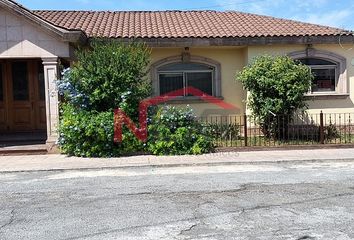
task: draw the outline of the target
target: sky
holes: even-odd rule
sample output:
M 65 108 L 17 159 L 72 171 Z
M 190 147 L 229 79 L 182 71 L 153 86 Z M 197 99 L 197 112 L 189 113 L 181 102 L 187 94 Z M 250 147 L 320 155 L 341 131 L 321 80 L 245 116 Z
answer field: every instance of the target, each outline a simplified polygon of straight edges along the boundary
M 59 0 L 16 0 L 29 9 L 36 10 L 112 10 L 110 11 L 119 10 L 217 10 L 222 11 L 233 10 L 271 16 L 302 21 L 343 28 L 349 30 L 354 30 L 354 0 Z

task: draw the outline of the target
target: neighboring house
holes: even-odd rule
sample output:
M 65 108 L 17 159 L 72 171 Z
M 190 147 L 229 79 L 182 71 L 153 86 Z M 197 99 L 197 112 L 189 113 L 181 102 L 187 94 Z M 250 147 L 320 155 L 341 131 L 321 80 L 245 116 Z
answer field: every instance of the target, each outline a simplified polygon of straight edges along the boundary
M 348 50 L 354 46 L 353 33 L 340 29 L 257 15 L 236 12 L 196 11 L 120 12 L 60 11 L 31 11 L 11 0 L 0 0 L 0 133 L 31 131 L 47 131 L 47 144 L 54 144 L 57 138 L 58 110 L 58 97 L 55 81 L 57 77 L 59 63 L 68 64 L 73 60 L 75 47 L 86 44 L 93 37 L 109 38 L 127 42 L 136 39 L 146 42 L 152 49 L 151 75 L 155 96 L 187 86 L 194 86 L 213 96 L 221 98 L 239 108 L 230 114 L 242 114 L 247 110 L 244 101 L 247 94 L 240 83 L 235 81 L 235 73 L 239 71 L 255 57 L 264 54 L 288 55 L 311 66 L 316 75 L 309 98 L 310 111 L 345 112 L 354 112 L 354 65 L 354 50 Z M 183 96 L 177 101 L 193 105 L 198 114 L 212 112 L 214 106 L 201 102 L 190 96 Z

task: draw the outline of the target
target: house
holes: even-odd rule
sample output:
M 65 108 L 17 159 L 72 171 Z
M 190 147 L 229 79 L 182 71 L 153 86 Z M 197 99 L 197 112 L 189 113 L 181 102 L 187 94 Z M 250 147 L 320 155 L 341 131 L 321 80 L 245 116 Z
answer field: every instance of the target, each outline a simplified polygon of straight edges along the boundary
M 238 114 L 246 111 L 244 100 L 247 94 L 241 85 L 234 80 L 235 73 L 240 70 L 258 55 L 267 54 L 288 55 L 311 66 L 316 75 L 312 90 L 308 95 L 311 112 L 322 111 L 333 112 L 354 111 L 354 60 L 354 37 L 352 32 L 339 29 L 294 21 L 232 11 L 228 12 L 206 11 L 106 12 L 82 11 L 31 11 L 11 0 L 0 0 L 0 130 L 1 134 L 28 132 L 43 133 L 49 147 L 53 145 L 57 139 L 58 109 L 58 95 L 55 82 L 59 69 L 59 64 L 69 65 L 74 58 L 75 49 L 86 44 L 94 37 L 108 38 L 128 42 L 134 39 L 145 42 L 152 48 L 151 78 L 155 96 L 187 86 L 192 86 L 238 107 L 232 114 Z M 190 104 L 200 114 L 217 111 L 215 107 L 190 96 L 183 96 L 174 104 Z

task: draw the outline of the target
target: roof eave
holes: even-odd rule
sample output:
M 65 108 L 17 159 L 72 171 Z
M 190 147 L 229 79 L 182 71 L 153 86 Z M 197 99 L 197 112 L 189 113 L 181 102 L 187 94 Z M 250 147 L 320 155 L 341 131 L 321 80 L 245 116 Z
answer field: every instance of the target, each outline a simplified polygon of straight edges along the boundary
M 87 36 L 84 32 L 79 30 L 74 30 L 76 31 L 68 31 L 64 33 L 63 33 L 62 37 L 62 41 L 70 42 L 71 43 L 75 43 L 79 45 L 86 45 L 88 41 L 88 37 Z
M 269 45 L 275 45 L 298 44 L 302 45 L 313 44 L 354 44 L 354 34 L 346 35 L 339 35 L 332 35 L 312 36 L 308 35 L 304 36 L 272 36 L 250 37 L 231 37 L 209 38 L 193 38 L 189 37 L 181 38 L 110 38 L 123 42 L 142 42 L 146 43 L 149 47 L 175 47 L 198 46 L 246 46 Z

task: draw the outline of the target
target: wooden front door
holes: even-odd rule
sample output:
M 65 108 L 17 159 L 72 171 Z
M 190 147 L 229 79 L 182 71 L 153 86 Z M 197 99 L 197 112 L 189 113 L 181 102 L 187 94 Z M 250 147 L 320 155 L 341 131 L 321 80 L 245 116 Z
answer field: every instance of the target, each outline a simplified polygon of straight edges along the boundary
M 0 63 L 1 67 L 2 81 L 2 87 L 0 95 L 0 131 L 11 132 L 28 132 L 46 130 L 46 124 L 45 101 L 44 78 L 43 67 L 39 60 L 8 60 Z

